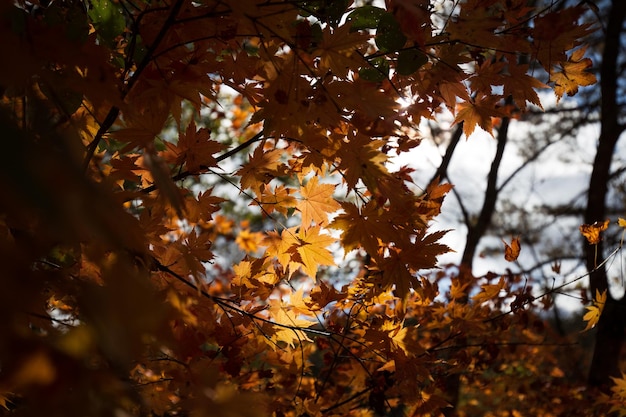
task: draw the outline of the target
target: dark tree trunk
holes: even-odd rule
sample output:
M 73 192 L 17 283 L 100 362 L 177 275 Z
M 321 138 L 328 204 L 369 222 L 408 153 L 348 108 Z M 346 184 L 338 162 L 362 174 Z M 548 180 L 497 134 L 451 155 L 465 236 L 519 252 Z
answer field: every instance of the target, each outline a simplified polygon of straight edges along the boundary
M 620 48 L 620 38 L 626 14 L 626 0 L 612 0 L 607 25 L 600 77 L 602 99 L 601 104 L 601 128 L 597 151 L 590 180 L 587 205 L 584 221 L 588 224 L 605 220 L 607 213 L 606 202 L 610 177 L 610 167 L 617 142 L 624 128 L 619 122 L 619 108 L 616 95 L 618 87 L 617 78 L 617 65 Z M 607 389 L 611 382 L 610 377 L 619 375 L 618 361 L 623 342 L 626 323 L 623 308 L 619 308 L 624 301 L 614 300 L 609 294 L 604 311 L 598 323 L 594 353 L 588 378 L 590 385 Z M 607 290 L 608 286 L 607 274 L 604 267 L 597 267 L 603 253 L 602 241 L 596 248 L 585 242 L 586 265 L 590 273 L 590 289 L 593 297 L 597 289 L 601 292 Z
M 504 118 L 500 126 L 497 131 L 497 148 L 490 169 L 487 179 L 487 186 L 484 193 L 485 196 L 481 210 L 476 221 L 473 223 L 467 215 L 465 220 L 468 230 L 466 244 L 462 257 L 459 272 L 459 279 L 462 281 L 474 279 L 472 274 L 473 262 L 480 239 L 484 236 L 491 223 L 492 218 L 495 211 L 500 189 L 498 186 L 498 174 L 505 148 L 508 141 L 508 131 L 510 119 Z M 456 416 L 460 393 L 460 375 L 456 374 L 452 374 L 446 378 L 444 388 L 452 407 L 444 410 L 444 416 L 449 417 Z M 463 340 L 464 335 L 460 335 L 458 340 Z M 459 298 L 457 302 L 468 301 Z M 510 103 L 509 99 L 506 103 Z

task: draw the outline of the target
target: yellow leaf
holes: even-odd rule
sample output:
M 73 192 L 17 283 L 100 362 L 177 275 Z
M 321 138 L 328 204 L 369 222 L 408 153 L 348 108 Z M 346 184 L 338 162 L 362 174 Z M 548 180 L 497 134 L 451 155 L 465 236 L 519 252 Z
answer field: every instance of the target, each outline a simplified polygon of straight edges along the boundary
M 457 278 L 453 278 L 451 283 L 450 292 L 450 296 L 453 300 L 457 299 L 461 299 L 467 297 L 467 289 L 470 283 L 471 282 L 463 282 Z
M 494 299 L 499 296 L 500 291 L 505 287 L 505 281 L 502 276 L 497 284 L 485 284 L 481 286 L 482 291 L 471 298 L 476 302 L 480 303 Z
M 311 226 L 311 221 L 318 225 L 325 225 L 328 221 L 328 214 L 338 210 L 342 207 L 334 200 L 333 195 L 335 189 L 335 185 L 327 184 L 319 184 L 318 177 L 313 177 L 300 191 L 303 199 L 297 204 L 296 208 L 301 212 L 302 218 L 302 227 L 307 228 Z
M 289 309 L 279 300 L 271 300 L 269 310 L 273 320 L 282 326 L 275 326 L 274 333 L 271 337 L 273 341 L 278 342 L 280 341 L 285 343 L 294 348 L 296 342 L 300 343 L 304 341 L 310 341 L 305 332 L 299 329 L 311 327 L 315 322 L 306 320 L 299 318 L 293 310 Z
M 626 228 L 626 220 L 622 218 L 618 218 L 618 225 L 623 228 Z
M 320 227 L 314 227 L 309 229 L 301 229 L 298 235 L 299 242 L 296 248 L 297 252 L 300 256 L 303 272 L 309 276 L 315 278 L 318 267 L 323 265 L 330 266 L 335 265 L 334 259 L 332 254 L 326 247 L 335 242 L 335 239 L 328 235 L 320 234 Z
M 423 353 L 423 349 L 418 339 L 417 326 L 407 326 L 398 330 L 394 330 L 390 332 L 391 339 L 396 348 L 403 350 L 408 357 L 413 356 L 417 356 Z
M 583 332 L 589 330 L 594 327 L 598 322 L 604 308 L 606 302 L 607 296 L 607 290 L 605 290 L 601 293 L 596 289 L 596 296 L 594 302 L 592 306 L 588 306 L 585 308 L 589 311 L 583 316 L 583 320 L 587 322 L 587 325 L 583 331 Z
M 243 250 L 247 252 L 256 252 L 262 240 L 261 234 L 257 232 L 251 232 L 246 229 L 240 231 L 235 240 L 239 247 Z

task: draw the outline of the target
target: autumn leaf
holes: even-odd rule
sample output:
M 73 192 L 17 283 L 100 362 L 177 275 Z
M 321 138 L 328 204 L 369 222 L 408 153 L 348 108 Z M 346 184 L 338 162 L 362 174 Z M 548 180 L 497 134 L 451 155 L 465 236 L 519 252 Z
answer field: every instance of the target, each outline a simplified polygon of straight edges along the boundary
M 580 232 L 587 240 L 589 244 L 594 245 L 598 244 L 601 240 L 601 232 L 605 231 L 608 227 L 610 221 L 608 219 L 603 222 L 596 222 L 591 225 L 584 224 L 579 227 Z
M 272 339 L 277 342 L 283 342 L 294 348 L 296 343 L 300 344 L 305 341 L 310 341 L 306 333 L 299 329 L 304 329 L 312 326 L 315 322 L 299 318 L 297 314 L 287 305 L 278 300 L 271 300 L 269 311 L 273 320 L 282 326 L 274 326 Z
M 592 61 L 588 58 L 584 58 L 586 48 L 580 48 L 572 53 L 568 60 L 561 63 L 550 71 L 550 76 L 555 85 L 555 93 L 557 97 L 557 102 L 566 94 L 570 96 L 578 92 L 579 87 L 589 86 L 597 82 L 596 77 L 588 71 L 592 65 Z
M 334 29 L 329 25 L 325 27 L 322 33 L 322 41 L 317 49 L 313 52 L 320 57 L 320 66 L 325 70 L 330 70 L 334 73 L 339 74 L 346 74 L 349 68 L 358 67 L 368 64 L 366 62 L 357 51 L 367 42 L 369 35 L 359 32 L 351 32 L 351 24 L 346 24 Z
M 276 149 L 272 150 L 264 151 L 262 146 L 258 146 L 250 157 L 249 161 L 241 168 L 237 171 L 237 175 L 241 176 L 241 184 L 243 189 L 250 188 L 254 190 L 258 190 L 263 186 L 268 183 L 274 178 L 282 174 L 285 168 L 281 160 L 281 151 Z M 262 192 L 257 191 L 259 195 Z
M 477 125 L 493 136 L 493 126 L 492 117 L 504 117 L 504 113 L 497 108 L 497 104 L 502 99 L 498 96 L 494 96 L 482 95 L 471 100 L 458 104 L 458 108 L 454 123 L 459 123 L 463 122 L 463 131 L 467 139 L 473 133 L 476 126 Z
M 309 180 L 305 186 L 300 189 L 300 193 L 303 199 L 296 205 L 302 216 L 302 227 L 307 228 L 313 223 L 318 226 L 322 226 L 328 223 L 328 215 L 338 210 L 341 206 L 333 197 L 335 185 L 329 184 L 319 184 L 318 177 L 314 177 Z
M 0 406 L 18 415 L 175 415 L 249 417 L 308 415 L 440 415 L 447 406 L 440 388 L 474 366 L 478 371 L 463 380 L 465 414 L 478 415 L 491 408 L 516 415 L 525 410 L 508 392 L 524 391 L 532 415 L 569 415 L 582 402 L 578 382 L 563 377 L 555 348 L 546 346 L 529 290 L 519 294 L 520 277 L 512 273 L 495 284 L 491 275 L 477 281 L 454 266 L 441 265 L 437 257 L 452 250 L 440 242 L 446 231 L 431 232 L 451 184 L 423 184 L 429 166 L 408 168 L 402 160 L 432 132 L 437 137 L 448 109 L 468 137 L 479 127 L 491 133 L 497 118 L 518 114 L 539 103 L 542 73 L 528 70 L 543 64 L 558 95 L 570 94 L 592 80 L 582 42 L 591 26 L 579 21 L 586 7 L 535 9 L 525 0 L 463 0 L 447 11 L 431 0 L 390 0 L 373 5 L 351 1 L 222 1 L 120 2 L 116 0 L 29 2 L 20 0 L 1 4 L 0 54 L 12 62 L 0 67 L 0 129 L 6 137 L 0 159 L 0 230 L 2 337 L 0 384 Z M 552 396 L 523 388 L 547 376 L 561 379 Z M 514 318 L 502 314 L 508 302 L 529 307 Z M 605 300 L 597 294 L 588 319 L 596 322 Z M 506 259 L 518 257 L 519 241 L 513 238 Z M 499 349 L 512 341 L 524 349 Z M 535 401 L 559 396 L 569 401 Z
M 195 300 L 192 298 L 184 298 L 182 297 L 174 291 L 170 290 L 167 295 L 167 300 L 174 309 L 180 314 L 182 319 L 188 324 L 194 326 L 198 326 L 198 319 L 196 315 L 192 310 L 191 307 L 195 304 Z
M 611 413 L 616 413 L 620 417 L 626 416 L 626 376 L 622 373 L 621 378 L 614 377 L 610 377 L 613 382 L 613 386 L 611 386 L 611 398 L 602 399 L 602 401 L 612 406 L 609 411 Z
M 341 206 L 344 212 L 335 217 L 330 227 L 341 230 L 341 242 L 346 252 L 362 247 L 369 253 L 376 254 L 378 251 L 382 241 L 391 241 L 393 237 L 388 228 L 385 227 L 385 223 L 390 220 L 387 214 L 381 210 L 377 206 L 374 201 L 370 201 L 363 207 L 359 207 L 353 203 L 343 202 Z
M 467 290 L 471 282 L 463 282 L 457 278 L 452 280 L 450 288 L 450 298 L 454 300 L 455 299 L 463 299 L 467 297 Z
M 240 231 L 237 235 L 235 242 L 239 245 L 240 248 L 246 252 L 254 253 L 258 249 L 261 242 L 262 238 L 261 234 L 257 232 L 251 232 L 248 228 Z
M 207 128 L 196 129 L 195 121 L 191 120 L 185 133 L 180 135 L 175 151 L 177 155 L 175 163 L 179 165 L 185 164 L 187 170 L 193 173 L 195 173 L 206 167 L 211 167 L 216 165 L 216 161 L 213 155 L 223 149 L 223 145 L 216 141 L 210 139 L 210 134 Z
M 546 89 L 550 87 L 528 74 L 528 65 L 509 65 L 509 75 L 504 83 L 504 96 L 511 96 L 519 108 L 524 112 L 527 108 L 527 102 L 531 103 L 543 109 L 540 98 L 537 93 L 536 89 Z
M 259 199 L 254 201 L 253 204 L 261 205 L 268 214 L 275 212 L 285 215 L 289 214 L 289 210 L 297 206 L 297 201 L 294 195 L 294 189 L 286 187 L 283 185 L 279 185 L 275 187 L 264 186 L 260 188 L 261 194 L 259 195 Z
M 501 277 L 497 284 L 485 284 L 481 285 L 481 292 L 472 297 L 472 300 L 478 303 L 482 303 L 488 301 L 496 299 L 505 286 L 505 282 L 504 277 Z
M 317 271 L 320 266 L 329 266 L 336 265 L 332 253 L 326 248 L 335 242 L 335 239 L 328 235 L 324 234 L 320 234 L 321 228 L 317 226 L 306 229 L 301 229 L 297 236 L 298 242 L 294 247 L 300 256 L 300 261 L 302 265 L 303 272 L 312 278 L 316 277 Z
M 584 307 L 589 311 L 583 316 L 583 320 L 588 323 L 583 331 L 587 331 L 596 326 L 598 322 L 606 303 L 607 299 L 607 290 L 605 290 L 601 293 L 596 288 L 596 295 L 592 306 Z
M 509 262 L 514 262 L 518 258 L 520 251 L 520 242 L 518 237 L 514 237 L 512 240 L 510 245 L 508 244 L 504 241 L 503 242 L 505 246 L 505 260 Z

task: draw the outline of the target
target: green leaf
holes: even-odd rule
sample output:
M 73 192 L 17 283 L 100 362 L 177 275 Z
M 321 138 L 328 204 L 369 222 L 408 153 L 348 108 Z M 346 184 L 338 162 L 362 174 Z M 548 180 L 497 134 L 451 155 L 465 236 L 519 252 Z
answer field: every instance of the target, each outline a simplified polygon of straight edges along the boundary
M 374 29 L 378 27 L 380 20 L 383 15 L 388 13 L 385 9 L 373 6 L 368 5 L 356 8 L 353 12 L 348 15 L 347 22 L 351 24 L 351 32 L 366 29 Z
M 370 61 L 371 67 L 364 67 L 359 70 L 359 77 L 367 81 L 374 82 L 380 82 L 389 77 L 389 62 L 383 57 L 379 57 Z
M 383 52 L 397 51 L 404 47 L 407 40 L 406 36 L 402 32 L 399 24 L 393 15 L 389 13 L 386 13 L 381 16 L 377 29 L 375 41 L 379 49 Z
M 334 0 L 328 1 L 327 10 L 326 8 L 328 22 L 331 26 L 336 27 L 338 26 L 346 10 L 351 2 L 351 0 Z
M 116 43 L 115 39 L 125 31 L 126 23 L 124 16 L 123 11 L 120 5 L 110 0 L 91 0 L 91 8 L 88 13 L 91 19 L 100 39 L 108 46 L 113 47 Z
M 311 1 L 298 2 L 300 9 L 300 15 L 304 17 L 314 16 L 321 21 L 329 24 L 333 27 L 337 27 L 341 20 L 346 10 L 350 4 L 352 0 L 315 0 Z
M 407 76 L 413 74 L 421 67 L 428 62 L 428 57 L 421 51 L 417 49 L 410 49 L 406 50 L 399 51 L 398 57 L 396 71 L 399 75 L 403 75 Z

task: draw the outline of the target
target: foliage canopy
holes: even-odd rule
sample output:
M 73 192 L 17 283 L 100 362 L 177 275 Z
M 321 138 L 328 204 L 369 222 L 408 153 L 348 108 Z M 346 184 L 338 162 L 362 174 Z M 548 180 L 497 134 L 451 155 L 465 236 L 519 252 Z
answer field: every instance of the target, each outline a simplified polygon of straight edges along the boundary
M 448 292 L 439 291 L 437 278 L 425 278 L 423 271 L 437 267 L 437 256 L 451 249 L 438 242 L 445 232 L 430 230 L 451 184 L 413 184 L 410 167 L 393 167 L 393 158 L 419 146 L 419 121 L 450 110 L 468 137 L 478 127 L 490 132 L 497 121 L 541 104 L 536 89 L 552 87 L 559 98 L 595 81 L 581 43 L 592 27 L 579 21 L 585 8 L 530 8 L 525 0 L 469 0 L 452 4 L 423 1 L 388 0 L 384 8 L 342 1 L 107 1 L 18 1 L 1 3 L 0 54 L 13 60 L 0 68 L 1 124 L 5 145 L 0 162 L 3 291 L 0 297 L 0 400 L 18 415 L 177 415 L 280 416 L 436 414 L 448 405 L 444 377 L 471 369 L 479 376 L 498 356 L 498 334 L 509 328 L 520 344 L 538 342 L 535 335 L 514 325 L 535 319 L 524 310 L 533 300 L 519 285 L 519 277 L 486 277 L 482 285 L 455 277 Z M 520 250 L 518 239 L 507 245 L 507 257 L 514 261 Z M 225 262 L 215 254 L 221 248 L 236 252 Z M 515 374 L 526 370 L 502 363 L 503 371 Z M 338 262 L 343 280 L 331 279 Z M 251 204 L 243 208 L 234 204 L 243 198 Z M 527 372 L 559 373 L 553 368 Z M 548 73 L 549 86 L 538 80 Z

